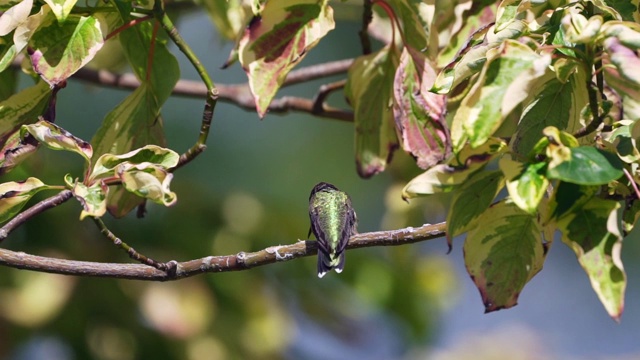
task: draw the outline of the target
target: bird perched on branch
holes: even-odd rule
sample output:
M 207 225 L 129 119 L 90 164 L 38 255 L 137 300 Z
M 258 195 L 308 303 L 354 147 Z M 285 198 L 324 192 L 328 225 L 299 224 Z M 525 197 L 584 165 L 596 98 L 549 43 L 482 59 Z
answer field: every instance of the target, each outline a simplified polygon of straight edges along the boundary
M 357 233 L 357 218 L 348 195 L 329 183 L 321 182 L 312 189 L 309 200 L 309 213 L 311 224 L 308 236 L 313 232 L 317 240 L 318 248 L 318 263 L 317 267 L 318 277 L 322 278 L 327 272 L 334 268 L 337 273 L 343 272 L 345 257 L 344 252 L 351 236 Z

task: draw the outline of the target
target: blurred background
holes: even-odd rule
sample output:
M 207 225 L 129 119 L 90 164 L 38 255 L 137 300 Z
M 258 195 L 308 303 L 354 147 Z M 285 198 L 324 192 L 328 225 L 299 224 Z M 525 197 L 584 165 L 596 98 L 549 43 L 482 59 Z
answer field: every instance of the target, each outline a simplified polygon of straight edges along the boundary
M 625 240 L 623 258 L 629 279 L 626 310 L 619 325 L 608 317 L 571 251 L 558 240 L 552 247 L 544 268 L 523 290 L 517 307 L 485 315 L 480 296 L 465 271 L 461 246 L 463 239 L 455 239 L 453 252 L 448 255 L 445 239 L 398 247 L 365 248 L 348 252 L 344 274 L 330 273 L 320 281 L 315 274 L 316 258 L 310 257 L 240 272 L 204 275 L 169 283 L 69 277 L 0 268 L 0 359 L 12 359 L 227 359 L 640 359 L 640 276 L 638 239 L 635 233 Z M 350 194 L 359 218 L 360 233 L 444 221 L 449 198 L 445 195 L 404 203 L 399 196 L 403 185 L 419 172 L 412 159 L 397 151 L 389 171 L 365 181 L 356 175 L 353 148 L 353 124 L 317 118 L 303 114 L 267 115 L 264 120 L 229 103 L 217 106 L 206 153 L 176 173 L 172 186 L 179 200 L 171 209 L 150 204 L 146 218 L 106 219 L 113 232 L 141 252 L 160 260 L 185 260 L 211 255 L 225 255 L 304 240 L 309 229 L 308 196 L 316 182 L 329 181 Z M 1 246 L 35 254 L 80 260 L 130 262 L 127 256 L 99 234 L 92 222 L 78 220 L 80 205 L 72 201 L 31 220 L 10 236 Z M 108 111 L 128 94 L 72 80 L 58 96 L 57 123 L 77 136 L 90 140 Z M 241 83 L 247 80 L 239 65 L 220 71 L 233 45 L 223 42 L 205 13 L 184 12 L 177 23 L 181 33 L 207 67 L 216 83 Z M 164 107 L 163 116 L 169 147 L 183 153 L 197 138 L 204 100 L 173 97 Z M 302 65 L 355 57 L 360 51 L 357 17 L 346 9 L 337 13 L 337 27 L 307 56 Z M 72 154 L 43 149 L 10 175 L 10 179 L 35 175 L 52 184 L 61 184 L 64 173 L 81 174 L 82 160 Z M 280 94 L 313 97 L 319 85 L 341 78 L 336 77 L 284 89 Z M 184 57 L 172 48 L 181 64 L 183 79 L 199 79 Z M 329 98 L 332 105 L 346 106 L 340 91 Z M 24 77 L 19 86 L 28 87 L 30 80 Z

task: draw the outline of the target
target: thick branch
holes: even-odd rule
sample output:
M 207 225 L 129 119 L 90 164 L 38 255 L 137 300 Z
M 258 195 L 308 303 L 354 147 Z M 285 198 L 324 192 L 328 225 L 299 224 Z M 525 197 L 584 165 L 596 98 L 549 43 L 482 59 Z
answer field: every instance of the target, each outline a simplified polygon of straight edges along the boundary
M 213 256 L 177 263 L 172 261 L 171 271 L 165 272 L 152 267 L 140 264 L 125 264 L 89 262 L 68 260 L 37 256 L 4 249 L 0 249 L 0 265 L 21 269 L 77 276 L 120 278 L 151 281 L 161 281 L 176 280 L 204 273 L 214 273 L 244 270 L 283 261 L 287 261 L 303 257 L 316 255 L 317 251 L 316 241 L 300 241 L 290 245 L 273 246 L 256 252 L 248 253 L 242 252 L 234 255 L 220 256 Z M 436 239 L 445 236 L 446 223 L 431 225 L 426 225 L 416 228 L 407 228 L 398 230 L 363 233 L 352 236 L 347 249 L 351 249 L 375 246 L 395 246 Z

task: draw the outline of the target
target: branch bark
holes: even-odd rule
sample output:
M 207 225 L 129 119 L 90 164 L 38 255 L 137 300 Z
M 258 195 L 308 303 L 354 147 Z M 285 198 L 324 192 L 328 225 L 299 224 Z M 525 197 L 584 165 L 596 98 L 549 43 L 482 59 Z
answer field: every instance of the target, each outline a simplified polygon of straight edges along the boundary
M 245 270 L 260 266 L 316 255 L 317 251 L 316 241 L 303 240 L 289 245 L 282 245 L 269 247 L 260 251 L 247 253 L 243 252 L 234 255 L 218 256 L 212 256 L 181 262 L 172 261 L 168 262 L 168 271 L 162 271 L 146 265 L 138 264 L 103 263 L 78 261 L 38 256 L 4 249 L 0 249 L 0 265 L 21 269 L 67 275 L 112 278 L 119 278 L 152 281 L 163 281 L 176 280 L 206 273 L 215 273 Z M 416 228 L 406 228 L 397 230 L 363 233 L 352 236 L 348 245 L 347 249 L 377 246 L 395 246 L 436 239 L 445 236 L 446 222 L 432 225 L 426 225 Z

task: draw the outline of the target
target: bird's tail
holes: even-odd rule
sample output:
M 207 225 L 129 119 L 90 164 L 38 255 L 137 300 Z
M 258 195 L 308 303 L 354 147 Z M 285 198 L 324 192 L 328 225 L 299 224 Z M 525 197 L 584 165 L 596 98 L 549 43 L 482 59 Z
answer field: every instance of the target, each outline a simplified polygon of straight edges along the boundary
M 345 254 L 341 253 L 335 257 L 329 256 L 325 254 L 321 251 L 318 251 L 318 260 L 317 267 L 318 277 L 321 278 L 328 272 L 333 269 L 338 273 L 341 273 L 343 270 L 345 262 Z

